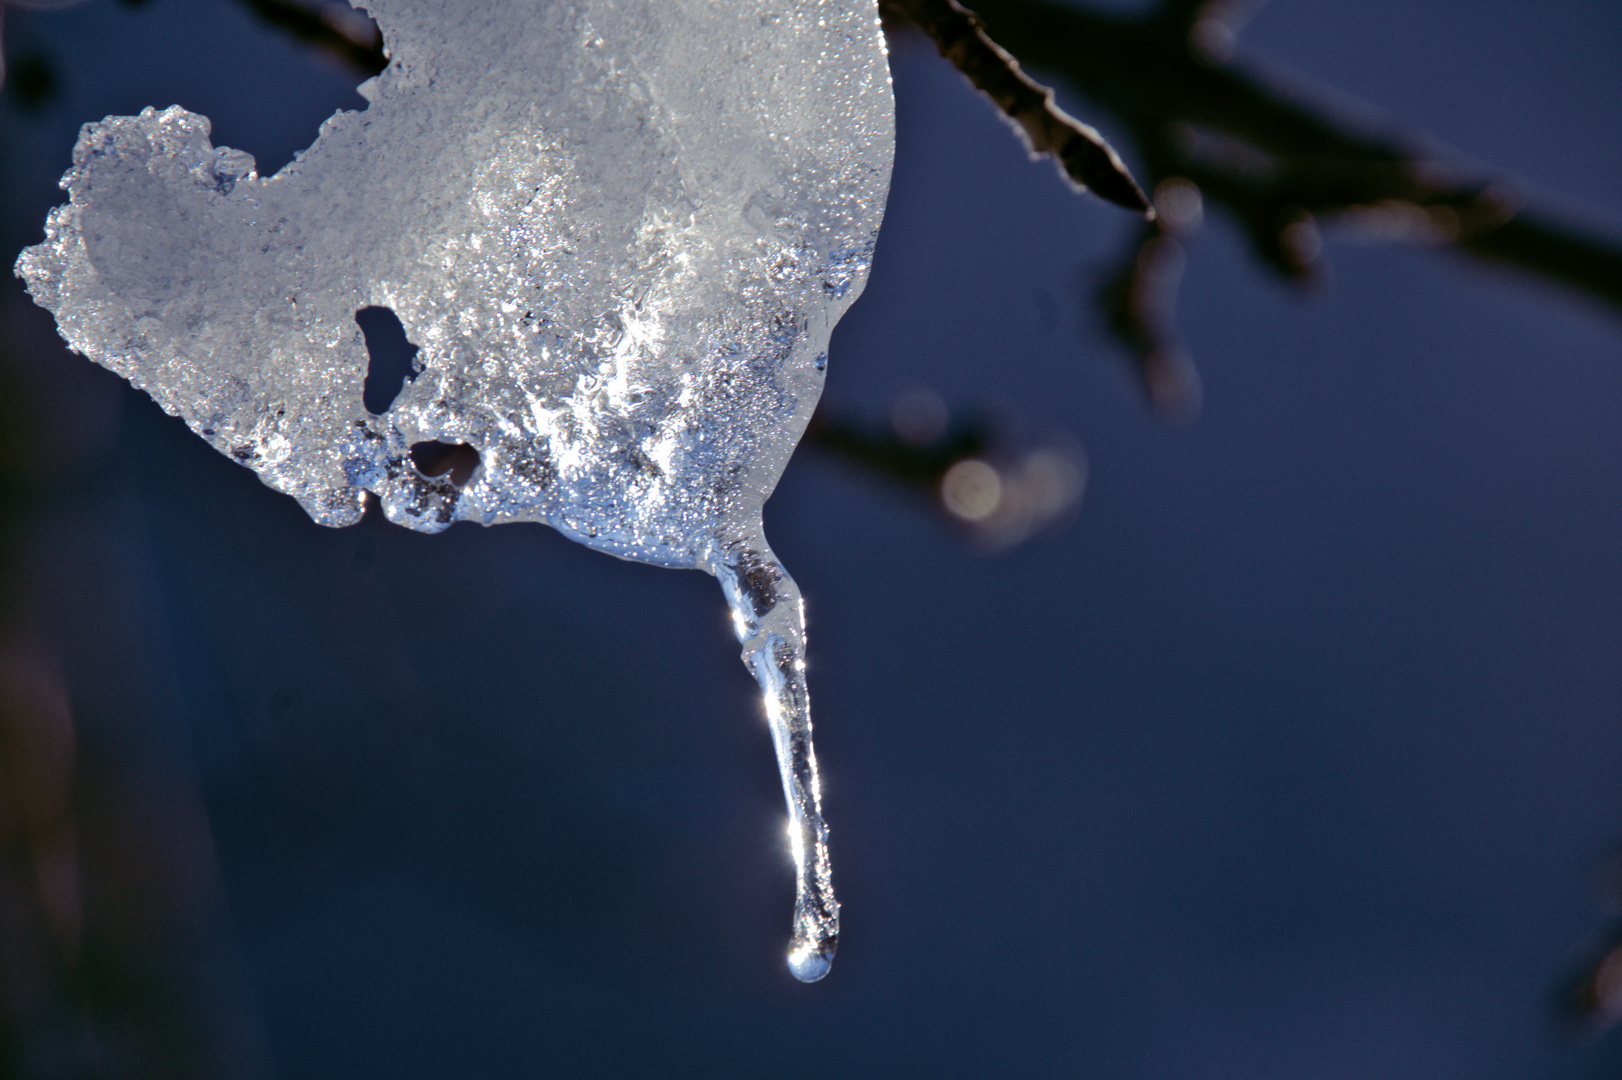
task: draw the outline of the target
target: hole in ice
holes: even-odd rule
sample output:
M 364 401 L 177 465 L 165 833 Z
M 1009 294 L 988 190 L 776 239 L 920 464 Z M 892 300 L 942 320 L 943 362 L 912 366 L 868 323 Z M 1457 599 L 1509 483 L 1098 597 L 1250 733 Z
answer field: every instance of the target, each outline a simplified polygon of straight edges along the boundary
M 425 477 L 433 477 L 448 474 L 451 482 L 459 487 L 467 483 L 480 463 L 479 453 L 474 447 L 460 443 L 449 443 L 436 440 L 416 443 L 411 446 L 410 455 L 414 466 Z
M 356 311 L 355 319 L 363 334 L 369 357 L 368 369 L 363 388 L 363 404 L 368 411 L 376 415 L 387 412 L 407 381 L 413 380 L 420 369 L 415 360 L 419 347 L 408 340 L 402 324 L 394 312 L 387 307 L 369 306 Z

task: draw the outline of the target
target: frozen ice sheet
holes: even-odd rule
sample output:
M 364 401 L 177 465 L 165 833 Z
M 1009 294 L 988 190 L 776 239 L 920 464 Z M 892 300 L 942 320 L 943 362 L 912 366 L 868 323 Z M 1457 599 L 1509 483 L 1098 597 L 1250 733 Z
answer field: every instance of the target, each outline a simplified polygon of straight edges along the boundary
M 360 88 L 370 106 L 330 117 L 311 148 L 271 178 L 259 177 L 250 154 L 210 144 L 208 119 L 175 107 L 85 125 L 63 184 L 71 200 L 51 213 L 44 243 L 24 252 L 16 268 L 74 348 L 140 387 L 204 438 L 330 526 L 356 522 L 371 491 L 392 522 L 432 533 L 455 521 L 543 521 L 593 548 L 658 565 L 704 568 L 722 579 L 746 658 L 764 690 L 790 809 L 790 843 L 801 873 L 790 965 L 805 980 L 825 973 L 837 935 L 805 693 L 800 594 L 763 539 L 759 515 L 820 395 L 830 328 L 864 285 L 889 180 L 893 115 L 883 44 L 872 0 L 369 0 L 392 54 L 386 71 Z M 421 369 L 380 416 L 362 403 L 369 356 L 354 315 L 368 305 L 392 308 L 416 346 Z M 432 439 L 476 448 L 480 465 L 464 483 L 418 471 L 409 448 Z

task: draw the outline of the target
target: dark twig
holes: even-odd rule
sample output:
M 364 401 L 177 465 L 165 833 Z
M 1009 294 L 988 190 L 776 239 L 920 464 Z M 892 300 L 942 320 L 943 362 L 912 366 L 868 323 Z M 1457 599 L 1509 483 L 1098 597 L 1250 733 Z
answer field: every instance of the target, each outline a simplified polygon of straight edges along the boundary
M 1174 0 L 1174 8 L 1147 18 L 1128 18 L 1075 8 L 1052 0 L 983 0 L 981 7 L 1000 40 L 1026 63 L 1063 74 L 1082 93 L 1118 117 L 1131 132 L 1153 181 L 1185 177 L 1241 221 L 1261 259 L 1293 279 L 1310 278 L 1318 263 L 1317 222 L 1344 221 L 1386 239 L 1443 245 L 1554 280 L 1622 309 L 1622 244 L 1587 229 L 1557 225 L 1523 209 L 1504 184 L 1468 175 L 1421 141 L 1371 132 L 1308 101 L 1327 95 L 1226 62 L 1208 27 L 1212 11 L 1227 20 L 1226 7 Z
M 1012 58 L 1064 75 L 1080 92 L 1117 117 L 1133 137 L 1155 189 L 1160 226 L 1147 228 L 1101 293 L 1112 329 L 1135 355 L 1148 396 L 1162 414 L 1185 415 L 1198 403 L 1198 377 L 1175 332 L 1172 315 L 1186 227 L 1168 227 L 1159 195 L 1170 185 L 1194 203 L 1215 202 L 1239 221 L 1261 261 L 1293 281 L 1308 282 L 1321 275 L 1321 223 L 1351 227 L 1374 239 L 1454 248 L 1480 259 L 1519 269 L 1622 309 L 1622 244 L 1578 224 L 1565 226 L 1525 208 L 1508 184 L 1468 174 L 1423 140 L 1376 132 L 1311 101 L 1328 96 L 1245 65 L 1229 65 L 1237 31 L 1257 0 L 1169 0 L 1147 17 L 1125 17 L 1080 9 L 1056 0 L 976 0 L 1001 45 L 992 45 L 979 19 L 947 0 L 884 0 L 890 18 L 906 18 L 930 32 L 946 55 L 1012 114 L 1018 109 L 996 78 L 979 75 L 973 41 L 994 52 L 1004 80 L 1017 79 L 1050 108 L 1048 93 L 1026 78 Z
M 880 9 L 888 23 L 906 21 L 915 24 L 936 43 L 942 55 L 951 61 L 977 88 L 989 96 L 1020 129 L 1034 154 L 1053 154 L 1065 174 L 1081 188 L 1090 188 L 1103 199 L 1132 210 L 1149 211 L 1149 202 L 1117 154 L 1096 130 L 1068 115 L 1054 103 L 1052 91 L 1024 74 L 1017 60 L 988 36 L 976 15 L 953 0 L 880 0 Z

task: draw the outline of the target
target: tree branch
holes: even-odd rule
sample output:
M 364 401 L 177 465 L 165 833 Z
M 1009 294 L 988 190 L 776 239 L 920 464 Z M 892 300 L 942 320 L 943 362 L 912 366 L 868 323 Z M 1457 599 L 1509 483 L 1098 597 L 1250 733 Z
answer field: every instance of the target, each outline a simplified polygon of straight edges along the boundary
M 1034 154 L 1053 154 L 1065 174 L 1080 188 L 1091 188 L 1098 196 L 1128 209 L 1152 213 L 1149 202 L 1117 154 L 1096 130 L 1068 115 L 1054 103 L 1052 90 L 1036 82 L 1022 71 L 1017 60 L 988 36 L 977 16 L 953 0 L 879 0 L 885 22 L 908 21 L 919 27 L 976 87 L 990 97 L 1021 130 Z
M 983 0 L 982 7 L 1003 44 L 1027 63 L 1058 73 L 1125 124 L 1141 152 L 1152 181 L 1185 177 L 1241 221 L 1261 259 L 1292 279 L 1311 278 L 1317 267 L 1316 225 L 1323 218 L 1364 226 L 1376 237 L 1423 244 L 1450 245 L 1470 255 L 1552 280 L 1622 311 L 1622 243 L 1578 224 L 1564 225 L 1524 209 L 1502 183 L 1464 173 L 1422 140 L 1372 132 L 1309 101 L 1328 96 L 1222 62 L 1195 32 L 1213 6 L 1171 1 L 1179 17 L 1128 18 L 1073 8 L 1053 0 Z
M 347 4 L 338 0 L 313 0 L 307 3 L 296 0 L 238 0 L 261 20 L 284 31 L 297 40 L 322 48 L 369 75 L 377 75 L 388 65 L 382 40 L 371 20 Z

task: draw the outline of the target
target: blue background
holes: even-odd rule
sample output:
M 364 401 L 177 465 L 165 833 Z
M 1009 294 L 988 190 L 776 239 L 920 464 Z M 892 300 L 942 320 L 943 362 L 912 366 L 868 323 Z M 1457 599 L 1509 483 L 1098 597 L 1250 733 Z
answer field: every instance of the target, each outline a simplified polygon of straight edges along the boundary
M 802 987 L 783 968 L 792 889 L 770 742 L 713 580 L 619 562 L 527 525 L 422 537 L 376 521 L 325 531 L 110 375 L 67 353 L 15 280 L 0 283 L 0 336 L 14 409 L 6 619 L 72 701 L 88 951 L 124 974 L 95 1016 L 103 1056 L 170 1076 L 849 1076 L 1183 1078 L 1602 1078 L 1622 1074 L 1619 1036 L 1572 1037 L 1553 999 L 1610 932 L 1601 879 L 1622 824 L 1622 324 L 1616 313 L 1440 252 L 1329 242 L 1330 287 L 1304 296 L 1268 276 L 1218 212 L 1193 244 L 1179 322 L 1204 374 L 1205 414 L 1181 429 L 1149 416 L 1087 296 L 1136 226 L 1123 212 L 1071 193 L 921 39 L 894 45 L 899 141 L 891 203 L 868 291 L 835 333 L 828 394 L 872 414 L 920 384 L 961 405 L 994 404 L 1087 445 L 1092 481 L 1068 527 L 999 555 L 980 554 L 908 494 L 829 456 L 801 451 L 767 509 L 768 535 L 808 596 L 813 701 L 845 934 L 830 978 Z M 1622 228 L 1622 6 L 1606 1 L 1274 0 L 1243 33 L 1241 61 L 1321 82 L 1522 181 L 1539 201 Z M 292 156 L 336 107 L 360 108 L 355 75 L 216 0 L 96 1 L 64 12 L 9 12 L 8 43 L 48 51 L 64 87 L 42 110 L 0 114 L 1 262 L 35 241 L 80 122 L 174 102 L 213 118 L 215 142 L 252 151 L 267 174 Z M 70 1058 L 80 1035 L 28 1034 Z

